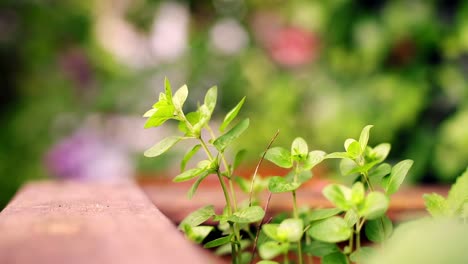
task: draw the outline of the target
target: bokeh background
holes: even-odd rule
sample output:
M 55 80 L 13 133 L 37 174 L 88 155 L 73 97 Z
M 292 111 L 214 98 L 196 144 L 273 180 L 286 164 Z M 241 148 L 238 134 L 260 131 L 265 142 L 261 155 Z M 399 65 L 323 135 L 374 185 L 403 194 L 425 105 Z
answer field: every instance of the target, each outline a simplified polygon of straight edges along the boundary
M 133 177 L 167 175 L 177 170 L 177 152 L 184 152 L 183 147 L 158 159 L 144 159 L 142 152 L 164 136 L 172 133 L 177 129 L 169 127 L 153 130 L 143 130 L 144 119 L 140 116 L 152 105 L 163 88 L 163 80 L 166 75 L 176 88 L 187 82 L 191 93 L 189 106 L 195 106 L 209 87 L 218 84 L 220 97 L 216 116 L 218 120 L 246 94 L 247 100 L 242 115 L 251 117 L 251 127 L 238 147 L 248 148 L 250 161 L 255 161 L 277 129 L 281 131 L 275 144 L 287 146 L 295 136 L 303 136 L 315 150 L 338 151 L 347 137 L 357 137 L 363 125 L 374 124 L 370 144 L 386 141 L 392 144 L 391 159 L 410 158 L 416 160 L 408 182 L 415 183 L 450 183 L 467 167 L 468 159 L 468 1 L 422 0 L 403 1 L 341 0 L 210 0 L 204 1 L 114 0 L 3 0 L 0 4 L 0 151 L 0 207 L 4 206 L 22 183 L 28 180 L 52 177 L 69 179 L 110 181 Z

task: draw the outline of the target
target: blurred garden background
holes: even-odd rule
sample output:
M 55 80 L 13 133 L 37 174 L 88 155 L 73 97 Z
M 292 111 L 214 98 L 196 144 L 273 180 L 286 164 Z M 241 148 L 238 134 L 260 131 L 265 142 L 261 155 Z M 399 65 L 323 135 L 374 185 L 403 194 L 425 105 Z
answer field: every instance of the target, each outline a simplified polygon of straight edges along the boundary
M 133 177 L 176 173 L 178 165 L 173 152 L 158 159 L 143 158 L 143 151 L 178 128 L 144 130 L 142 114 L 157 100 L 157 95 L 163 88 L 163 79 L 167 75 L 174 89 L 186 83 L 192 96 L 188 106 L 195 106 L 209 87 L 219 85 L 219 105 L 216 115 L 219 119 L 246 94 L 247 98 L 242 115 L 251 117 L 251 125 L 240 147 L 248 149 L 250 162 L 255 163 L 275 132 L 281 130 L 275 145 L 288 146 L 294 137 L 303 136 L 315 150 L 339 151 L 345 138 L 359 133 L 363 125 L 372 124 L 371 143 L 391 142 L 391 158 L 399 160 L 410 158 L 416 161 L 408 181 L 414 183 L 450 183 L 468 166 L 468 1 L 405 1 L 339 0 L 212 0 L 200 1 L 118 0 L 5 0 L 0 3 L 0 122 L 0 207 L 4 206 L 22 183 L 28 180 L 51 177 L 69 179 L 110 181 Z

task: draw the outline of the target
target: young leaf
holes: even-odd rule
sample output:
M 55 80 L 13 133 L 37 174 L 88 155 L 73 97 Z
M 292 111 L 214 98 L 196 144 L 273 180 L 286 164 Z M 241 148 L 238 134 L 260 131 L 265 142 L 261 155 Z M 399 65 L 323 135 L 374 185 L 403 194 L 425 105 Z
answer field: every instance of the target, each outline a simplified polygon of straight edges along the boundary
M 351 192 L 351 201 L 354 205 L 358 205 L 363 201 L 365 196 L 365 191 L 364 186 L 361 182 L 357 182 L 353 184 Z
M 212 112 L 213 112 L 216 105 L 217 97 L 217 86 L 212 86 L 207 92 L 205 96 L 204 103 L 206 105 L 210 112 L 210 116 Z
M 279 262 L 268 260 L 262 260 L 258 262 L 256 263 L 258 264 L 280 264 Z
M 268 160 L 278 166 L 284 168 L 291 168 L 292 166 L 291 153 L 287 150 L 281 147 L 273 147 L 268 150 L 265 155 L 265 159 Z
M 229 111 L 225 117 L 223 122 L 219 128 L 220 132 L 223 132 L 232 121 L 235 118 L 242 107 L 245 101 L 245 97 L 243 97 L 239 103 L 230 111 Z
M 174 118 L 174 111 L 175 109 L 173 105 L 169 105 L 168 106 L 166 102 L 157 102 L 156 105 L 154 113 L 149 117 L 144 126 L 144 128 L 158 127 L 168 120 Z
M 353 172 L 354 174 L 357 168 L 358 168 L 356 164 L 353 160 L 349 159 L 341 159 L 339 165 L 341 175 L 346 176 L 351 175 Z
M 151 117 L 155 112 L 156 114 L 157 109 L 151 108 L 153 109 L 151 109 L 144 113 L 143 117 L 148 117 L 146 118 Z
M 423 197 L 425 202 L 426 210 L 434 217 L 444 217 L 451 216 L 449 210 L 446 199 L 440 195 L 436 193 L 431 193 L 433 194 L 424 194 Z
M 345 159 L 345 158 L 349 159 L 351 158 L 350 155 L 346 152 L 336 152 L 328 154 L 325 157 L 325 159 Z
M 362 263 L 369 259 L 370 256 L 374 253 L 374 249 L 370 247 L 362 247 L 355 251 L 349 256 L 351 261 L 352 261 L 355 263 Z
M 352 139 L 353 140 L 348 146 L 346 150 L 346 151 L 351 158 L 354 159 L 358 157 L 362 152 L 361 148 L 360 143 Z
M 168 150 L 181 140 L 182 140 L 182 137 L 176 136 L 172 136 L 164 139 L 143 153 L 147 157 L 154 157 L 158 156 L 162 154 Z
M 366 125 L 361 132 L 359 140 L 359 143 L 361 147 L 361 154 L 365 150 L 368 143 L 369 136 L 369 132 L 373 125 Z
M 263 219 L 265 213 L 261 206 L 251 206 L 240 210 L 236 212 L 228 218 L 228 222 L 229 221 L 236 223 L 245 224 L 257 222 Z
M 204 248 L 211 248 L 220 246 L 225 244 L 230 243 L 232 236 L 232 234 L 230 235 L 218 238 L 209 242 L 204 245 Z
M 409 170 L 413 164 L 413 160 L 403 160 L 394 166 L 389 176 L 384 177 L 382 180 L 382 184 L 387 194 L 391 195 L 391 194 L 395 193 L 403 182 Z
M 292 242 L 299 242 L 302 237 L 304 226 L 302 219 L 289 218 L 282 221 L 280 225 L 278 226 L 277 231 L 277 236 L 285 241 Z
M 184 171 L 188 162 L 198 151 L 201 147 L 201 145 L 199 144 L 197 144 L 189 151 L 185 154 L 181 162 L 180 169 L 182 171 Z
M 308 146 L 306 142 L 303 138 L 299 137 L 298 137 L 294 139 L 294 140 L 291 147 L 291 157 L 297 160 L 302 161 L 306 159 L 308 154 Z
M 264 259 L 268 260 L 276 257 L 277 256 L 282 254 L 288 250 L 288 245 L 285 243 L 281 243 L 273 241 L 269 241 L 264 243 L 259 246 L 259 254 L 262 259 Z
M 347 240 L 351 236 L 352 232 L 351 228 L 347 225 L 346 221 L 342 218 L 337 216 L 334 216 L 327 219 L 316 222 L 311 224 L 311 226 L 308 231 L 308 235 L 309 235 L 313 238 L 324 242 L 335 243 Z
M 290 182 L 286 181 L 283 177 L 279 176 L 275 176 L 271 178 L 270 178 L 268 186 L 269 191 L 273 193 L 277 193 L 288 192 L 295 190 L 299 188 L 301 184 L 298 182 Z
M 221 152 L 223 152 L 228 145 L 229 145 L 235 140 L 248 128 L 249 124 L 249 119 L 244 119 L 235 126 L 230 130 L 218 138 L 213 142 L 213 145 Z
M 278 235 L 278 228 L 279 224 L 266 224 L 262 225 L 262 230 L 266 236 L 278 242 L 282 242 L 283 241 Z
M 187 225 L 192 227 L 197 226 L 208 220 L 210 218 L 215 215 L 214 207 L 213 205 L 209 205 L 198 209 L 195 211 L 191 213 L 180 223 L 179 228 L 183 227 Z
M 358 216 L 357 212 L 353 209 L 347 211 L 344 217 L 344 219 L 349 227 L 351 228 L 357 223 L 359 219 L 359 214 Z
M 447 203 L 450 209 L 455 212 L 455 211 L 459 211 L 464 203 L 468 201 L 468 168 L 462 175 L 458 177 L 456 181 L 452 186 L 448 194 L 447 199 Z
M 209 171 L 207 170 L 205 170 L 198 178 L 195 182 L 191 187 L 187 194 L 188 198 L 191 199 L 192 199 L 201 182 L 209 175 Z
M 310 221 L 315 221 L 325 219 L 338 214 L 342 212 L 342 210 L 338 208 L 327 208 L 323 209 L 316 209 L 311 211 L 307 216 L 307 220 Z
M 303 169 L 306 170 L 310 170 L 325 159 L 326 153 L 322 151 L 316 150 L 310 152 L 309 153 L 306 160 L 303 165 Z
M 190 226 L 186 226 L 184 229 L 185 232 L 188 238 L 198 244 L 200 244 L 209 234 L 214 228 L 213 226 L 196 226 L 192 227 Z
M 176 110 L 182 111 L 183 106 L 187 98 L 188 94 L 188 89 L 186 85 L 183 86 L 177 90 L 173 96 L 172 102 Z
M 164 83 L 165 89 L 165 93 L 166 99 L 170 102 L 172 102 L 172 94 L 171 85 L 167 77 L 165 77 L 165 81 Z
M 236 153 L 233 164 L 233 170 L 237 168 L 241 163 L 244 159 L 246 155 L 247 151 L 245 149 L 241 149 L 243 150 L 240 150 Z
M 383 215 L 387 211 L 389 204 L 389 200 L 387 196 L 382 193 L 378 192 L 370 192 L 367 196 L 365 200 L 363 205 L 359 207 L 358 212 L 360 216 L 364 217 L 369 220 L 375 219 Z
M 374 156 L 374 158 L 380 162 L 384 161 L 387 157 L 390 151 L 391 147 L 391 145 L 387 143 L 383 143 L 378 145 L 374 148 L 373 148 L 372 152 Z
M 328 255 L 335 252 L 339 252 L 339 249 L 337 245 L 333 243 L 328 243 L 316 240 L 314 240 L 307 244 L 304 248 L 303 252 L 314 256 L 321 257 Z
M 366 236 L 370 241 L 379 243 L 384 241 L 388 239 L 391 235 L 393 231 L 393 225 L 391 221 L 388 217 L 384 215 L 384 216 L 381 217 L 376 219 L 367 221 L 365 227 L 365 232 Z
M 324 264 L 348 264 L 346 257 L 342 252 L 336 252 L 332 253 L 323 257 L 321 263 Z
M 186 171 L 176 176 L 173 180 L 175 182 L 181 182 L 190 180 L 202 174 L 208 170 L 205 168 L 195 168 Z
M 345 186 L 336 184 L 331 184 L 327 186 L 322 190 L 323 195 L 333 204 L 338 208 L 342 209 L 343 210 L 348 210 L 350 209 L 352 205 L 350 204 L 351 194 L 351 189 Z
M 370 181 L 372 185 L 381 185 L 382 178 L 390 173 L 391 173 L 391 167 L 389 164 L 385 163 L 384 163 L 382 164 L 381 164 L 370 172 L 368 176 Z

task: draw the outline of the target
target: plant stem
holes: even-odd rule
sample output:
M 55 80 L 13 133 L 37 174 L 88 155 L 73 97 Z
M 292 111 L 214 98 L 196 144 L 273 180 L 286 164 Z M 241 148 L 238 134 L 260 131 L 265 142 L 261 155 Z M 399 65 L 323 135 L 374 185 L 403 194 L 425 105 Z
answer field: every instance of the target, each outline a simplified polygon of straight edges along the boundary
M 299 215 L 297 207 L 296 196 L 296 190 L 292 191 L 293 201 L 293 210 L 294 218 L 299 219 Z M 298 263 L 301 264 L 303 263 L 302 248 L 301 240 L 300 240 L 296 243 L 298 243 Z
M 313 260 L 311 255 L 309 254 L 307 254 L 307 259 L 306 257 L 307 264 L 313 264 Z M 305 236 L 306 246 L 310 244 L 311 240 L 309 236 L 305 235 L 307 236 Z
M 284 254 L 284 264 L 289 264 L 289 259 L 287 250 Z

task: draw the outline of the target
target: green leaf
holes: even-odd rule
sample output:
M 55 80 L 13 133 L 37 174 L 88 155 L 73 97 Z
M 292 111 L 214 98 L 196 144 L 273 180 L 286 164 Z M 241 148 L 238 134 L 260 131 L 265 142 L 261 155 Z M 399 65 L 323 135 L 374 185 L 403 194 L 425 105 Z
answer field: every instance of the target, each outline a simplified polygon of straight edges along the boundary
M 357 223 L 359 219 L 359 214 L 358 216 L 357 212 L 353 209 L 347 211 L 344 217 L 344 219 L 349 227 L 351 228 Z
M 384 161 L 387 157 L 390 151 L 391 147 L 391 145 L 387 143 L 384 143 L 377 145 L 372 151 L 374 157 L 373 158 L 380 162 Z
M 197 226 L 208 220 L 210 218 L 215 215 L 214 207 L 213 205 L 209 205 L 198 209 L 195 211 L 191 213 L 180 223 L 179 228 L 183 227 L 183 226 L 187 225 L 192 227 Z
M 403 160 L 394 166 L 389 176 L 384 177 L 382 180 L 382 184 L 386 192 L 386 193 L 390 195 L 395 193 L 403 182 L 409 170 L 413 164 L 413 160 Z
M 176 176 L 173 180 L 175 182 L 181 182 L 190 180 L 200 175 L 201 175 L 208 170 L 205 168 L 195 168 L 186 171 Z
M 326 153 L 322 151 L 316 150 L 309 152 L 308 156 L 303 165 L 303 169 L 306 170 L 310 170 L 321 162 L 325 159 Z
M 343 253 L 339 252 L 336 252 L 332 253 L 323 257 L 321 263 L 324 264 L 346 264 L 348 263 L 346 257 Z
M 288 251 L 288 245 L 285 243 L 281 243 L 273 241 L 267 241 L 259 246 L 259 254 L 262 259 L 264 259 L 268 260 L 273 258 L 284 253 Z
M 172 136 L 164 139 L 143 153 L 147 157 L 155 157 L 160 155 L 164 153 L 172 147 L 181 140 L 182 140 L 182 137 L 176 136 Z
M 304 248 L 304 253 L 310 254 L 314 256 L 321 257 L 328 255 L 335 252 L 339 252 L 339 249 L 337 245 L 333 243 L 329 243 L 316 240 L 314 240 L 307 244 Z
M 365 199 L 364 203 L 363 205 L 359 207 L 358 212 L 360 216 L 364 217 L 369 220 L 375 219 L 382 216 L 387 211 L 389 204 L 389 199 L 385 194 L 378 192 L 370 192 Z
M 167 77 L 166 77 L 164 82 L 165 90 L 165 94 L 167 101 L 172 102 L 172 94 L 171 85 Z
M 279 262 L 268 260 L 262 260 L 258 262 L 256 263 L 258 264 L 279 264 Z
M 217 248 L 215 252 L 216 255 L 224 255 L 231 254 L 232 248 L 231 249 L 231 244 L 226 244 Z M 251 244 L 250 240 L 248 240 L 244 239 L 240 241 L 240 246 L 241 250 L 243 250 L 247 248 Z
M 167 102 L 157 102 L 156 105 L 155 110 L 151 117 L 149 117 L 144 126 L 144 128 L 157 127 L 161 125 L 168 120 L 174 118 L 174 111 L 175 109 L 173 105 L 168 105 Z
M 221 237 L 216 239 L 209 242 L 204 245 L 204 248 L 211 248 L 220 246 L 231 242 L 232 235 L 228 235 L 228 236 Z
M 268 186 L 269 191 L 273 193 L 276 193 L 289 192 L 297 189 L 302 185 L 298 182 L 290 182 L 280 176 L 275 176 L 270 178 Z
M 238 211 L 234 213 L 229 218 L 228 216 L 228 221 L 241 224 L 245 223 L 245 224 L 257 222 L 263 219 L 263 218 L 265 214 L 264 210 L 259 206 L 252 206 L 245 208 Z
M 452 186 L 448 194 L 447 199 L 447 204 L 450 209 L 454 212 L 461 210 L 462 207 L 464 203 L 468 201 L 468 168 L 462 175 L 458 177 L 456 181 Z
M 205 170 L 198 178 L 193 184 L 187 194 L 188 198 L 191 199 L 192 199 L 200 184 L 206 177 L 210 174 L 209 171 Z
M 233 170 L 237 168 L 245 158 L 247 151 L 245 149 L 241 149 L 243 150 L 240 150 L 236 153 L 233 164 Z
M 196 137 L 198 136 L 200 132 L 199 127 L 196 128 L 199 130 L 195 131 L 191 131 L 188 127 L 186 123 L 187 122 L 179 122 L 178 129 L 182 132 L 187 136 L 191 136 Z M 185 115 L 188 122 L 192 127 L 193 129 L 193 125 L 199 123 L 200 119 L 200 112 L 196 111 L 195 112 L 191 112 Z
M 393 231 L 393 225 L 391 221 L 388 217 L 384 215 L 384 216 L 381 217 L 376 219 L 367 221 L 365 227 L 365 232 L 366 236 L 370 241 L 379 243 L 384 241 L 388 239 L 391 235 Z
M 326 208 L 324 209 L 316 209 L 311 211 L 307 216 L 308 221 L 315 221 L 320 220 L 334 216 L 344 211 L 338 208 Z
M 249 124 L 249 119 L 244 119 L 235 126 L 230 130 L 218 138 L 213 142 L 213 145 L 221 152 L 223 152 L 228 145 L 229 145 L 235 140 L 248 128 Z
M 336 216 L 334 216 L 327 219 L 319 221 L 312 223 L 308 231 L 308 235 L 315 239 L 325 242 L 334 243 L 343 241 L 348 240 L 352 233 L 351 229 L 343 218 Z
M 150 117 L 154 114 L 156 113 L 157 109 L 151 108 L 153 109 L 151 109 L 144 113 L 143 117 Z
M 281 147 L 273 147 L 268 150 L 265 155 L 265 159 L 271 162 L 280 167 L 285 168 L 291 168 L 292 166 L 291 153 L 287 150 Z
M 193 226 L 195 227 L 189 226 L 185 226 L 184 229 L 184 231 L 188 238 L 198 244 L 200 244 L 209 234 L 214 228 L 213 226 Z
M 198 151 L 201 147 L 201 145 L 199 144 L 197 144 L 189 151 L 185 154 L 181 162 L 180 169 L 182 171 L 184 171 L 188 162 Z
M 369 247 L 361 247 L 361 248 L 355 251 L 349 256 L 351 261 L 357 263 L 362 263 L 369 259 L 369 257 L 373 254 L 375 250 L 373 248 Z
M 351 189 L 345 186 L 337 184 L 331 184 L 327 186 L 322 190 L 323 195 L 334 205 L 338 208 L 339 208 L 346 211 L 350 209 L 352 205 L 350 204 L 351 196 Z
M 362 152 L 361 147 L 359 143 L 353 139 L 350 139 L 354 141 L 350 142 L 346 150 L 350 158 L 354 159 L 358 157 Z
M 279 224 L 266 224 L 262 225 L 262 230 L 266 236 L 276 241 L 280 242 L 284 241 L 278 236 L 278 228 Z
M 382 164 L 381 164 L 370 172 L 368 176 L 370 181 L 372 185 L 381 185 L 382 178 L 390 173 L 391 173 L 391 167 L 389 164 L 385 163 L 384 163 Z
M 245 97 L 243 97 L 239 103 L 230 111 L 229 111 L 225 117 L 223 122 L 219 128 L 220 132 L 223 132 L 232 121 L 237 116 L 245 101 Z
M 359 140 L 359 143 L 361 147 L 361 154 L 366 148 L 368 143 L 369 137 L 369 132 L 373 125 L 366 125 L 361 132 Z
M 278 226 L 277 231 L 277 236 L 281 239 L 285 241 L 292 242 L 297 242 L 301 240 L 303 232 L 304 226 L 302 219 L 289 218 L 282 221 L 280 225 Z
M 210 112 L 210 116 L 212 114 L 215 108 L 217 100 L 217 86 L 212 86 L 207 92 L 204 99 L 204 104 L 206 105 Z
M 349 159 L 351 158 L 349 154 L 346 152 L 336 152 L 328 154 L 325 157 L 325 159 Z
M 425 202 L 426 210 L 434 217 L 444 217 L 451 216 L 449 211 L 448 209 L 447 200 L 443 197 L 440 195 L 436 193 L 431 193 L 433 194 L 424 194 L 423 197 Z
M 176 91 L 173 97 L 172 101 L 174 106 L 176 110 L 182 111 L 183 106 L 187 98 L 188 94 L 188 89 L 186 85 L 184 85 Z
M 364 186 L 361 182 L 357 182 L 353 184 L 351 191 L 351 201 L 354 205 L 358 205 L 363 201 L 365 196 L 365 191 Z
M 294 140 L 291 147 L 291 155 L 293 159 L 297 160 L 302 161 L 306 159 L 308 155 L 308 146 L 306 142 L 303 138 L 299 137 L 298 137 L 294 139 Z
M 358 168 L 356 164 L 353 160 L 349 159 L 341 159 L 339 165 L 341 174 L 344 176 L 347 176 L 351 174 L 355 173 L 356 169 Z

